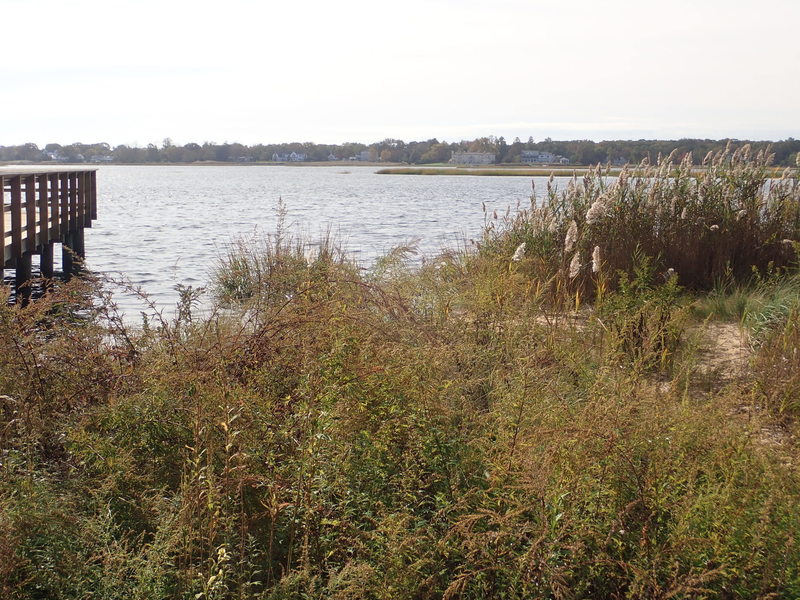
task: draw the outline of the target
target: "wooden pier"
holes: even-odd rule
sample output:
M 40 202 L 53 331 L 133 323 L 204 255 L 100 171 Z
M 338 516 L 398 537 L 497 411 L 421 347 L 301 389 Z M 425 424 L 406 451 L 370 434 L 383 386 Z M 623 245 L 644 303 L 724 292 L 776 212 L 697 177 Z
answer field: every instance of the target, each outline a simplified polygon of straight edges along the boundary
M 84 243 L 84 229 L 90 227 L 97 214 L 96 185 L 96 169 L 13 170 L 9 168 L 0 169 L 0 186 L 2 190 L 2 231 L 4 256 L 0 279 L 5 268 L 16 269 L 17 302 L 26 303 L 30 297 L 31 257 L 35 254 L 40 255 L 40 270 L 43 278 L 52 278 L 54 274 L 53 261 L 54 244 L 62 243 L 62 270 L 66 279 L 79 271 L 82 260 L 85 256 Z

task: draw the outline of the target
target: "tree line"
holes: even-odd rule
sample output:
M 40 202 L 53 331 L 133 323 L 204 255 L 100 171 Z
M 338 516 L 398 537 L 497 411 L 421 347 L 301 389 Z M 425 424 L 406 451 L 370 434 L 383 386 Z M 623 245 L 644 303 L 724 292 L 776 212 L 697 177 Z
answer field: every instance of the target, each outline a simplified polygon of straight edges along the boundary
M 522 150 L 534 150 L 564 157 L 573 165 L 637 163 L 646 158 L 656 160 L 659 154 L 667 155 L 676 149 L 678 160 L 690 152 L 698 164 L 708 152 L 721 150 L 730 142 L 734 148 L 750 143 L 755 151 L 769 147 L 774 156 L 773 165 L 795 166 L 800 148 L 800 141 L 793 138 L 773 142 L 723 139 L 633 140 L 613 140 L 596 142 L 591 140 L 573 140 L 559 141 L 548 138 L 540 141 L 515 139 L 509 143 L 504 137 L 487 136 L 458 142 L 440 141 L 436 138 L 407 142 L 392 137 L 373 143 L 318 144 L 309 142 L 246 145 L 238 143 L 188 143 L 176 146 L 168 137 L 160 145 L 152 144 L 142 147 L 123 145 L 112 146 L 107 143 L 74 143 L 66 145 L 50 143 L 41 148 L 32 143 L 0 147 L 0 162 L 109 162 L 130 164 L 149 163 L 250 162 L 271 162 L 278 156 L 297 154 L 305 161 L 322 162 L 337 160 L 366 160 L 377 162 L 420 164 L 444 163 L 450 160 L 454 152 L 471 151 L 494 153 L 496 164 L 520 163 Z

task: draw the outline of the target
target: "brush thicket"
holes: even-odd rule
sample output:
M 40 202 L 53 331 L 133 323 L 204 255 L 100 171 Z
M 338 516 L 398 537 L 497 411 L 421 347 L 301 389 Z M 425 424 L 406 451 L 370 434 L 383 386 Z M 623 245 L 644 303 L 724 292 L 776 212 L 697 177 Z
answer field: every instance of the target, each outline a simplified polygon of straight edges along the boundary
M 1 307 L 0 412 L 0 597 L 13 599 L 50 598 L 288 599 L 293 598 L 547 598 L 796 597 L 800 596 L 800 485 L 795 474 L 799 453 L 791 438 L 797 383 L 797 311 L 774 317 L 758 339 L 756 369 L 731 387 L 714 381 L 701 393 L 696 390 L 685 286 L 691 273 L 713 275 L 717 259 L 693 270 L 667 255 L 690 238 L 658 220 L 672 197 L 686 206 L 742 206 L 757 197 L 784 208 L 757 208 L 752 231 L 773 231 L 739 269 L 733 236 L 722 247 L 731 256 L 728 271 L 743 274 L 768 256 L 781 269 L 775 240 L 796 233 L 796 190 L 788 179 L 762 190 L 756 165 L 740 156 L 719 155 L 706 172 L 689 176 L 689 166 L 641 168 L 612 183 L 598 174 L 550 196 L 546 206 L 488 230 L 478 251 L 454 250 L 412 269 L 405 263 L 410 247 L 391 253 L 368 271 L 358 269 L 330 239 L 315 247 L 281 230 L 264 242 L 235 244 L 221 260 L 212 283 L 225 308 L 200 318 L 187 291 L 173 320 L 162 318 L 137 331 L 120 320 L 108 295 L 95 291 L 92 303 L 70 286 L 27 309 Z M 613 208 L 587 225 L 586 214 L 603 193 Z M 734 217 L 706 223 L 705 239 L 741 222 Z M 598 273 L 584 264 L 596 245 L 602 247 Z M 592 295 L 602 297 L 593 310 L 579 310 Z M 568 272 L 576 251 L 583 253 L 573 278 Z

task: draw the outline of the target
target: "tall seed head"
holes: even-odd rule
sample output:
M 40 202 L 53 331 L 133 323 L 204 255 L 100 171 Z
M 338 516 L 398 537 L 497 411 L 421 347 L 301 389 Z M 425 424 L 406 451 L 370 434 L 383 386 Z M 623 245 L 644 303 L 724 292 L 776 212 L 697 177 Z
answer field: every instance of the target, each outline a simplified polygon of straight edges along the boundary
M 511 259 L 513 262 L 517 262 L 521 261 L 524 256 L 526 248 L 526 243 L 522 242 L 516 249 Z
M 569 269 L 569 278 L 573 279 L 580 273 L 581 263 L 580 253 L 578 250 L 573 256 L 570 262 Z
M 570 224 L 566 235 L 565 240 L 564 252 L 567 253 L 571 251 L 574 247 L 577 240 L 577 236 L 578 232 L 577 228 L 577 224 L 573 219 Z
M 599 245 L 596 245 L 593 250 L 592 257 L 592 272 L 597 274 L 600 270 L 601 264 L 601 253 Z

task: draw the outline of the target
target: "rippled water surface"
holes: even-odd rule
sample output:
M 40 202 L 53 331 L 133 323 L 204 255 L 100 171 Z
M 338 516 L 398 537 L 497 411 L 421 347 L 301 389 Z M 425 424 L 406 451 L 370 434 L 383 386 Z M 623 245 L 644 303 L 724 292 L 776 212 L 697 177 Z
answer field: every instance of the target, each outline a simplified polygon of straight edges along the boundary
M 277 221 L 276 208 L 281 197 L 287 209 L 287 223 L 316 239 L 330 227 L 360 262 L 367 266 L 378 256 L 394 246 L 416 240 L 418 248 L 426 256 L 480 234 L 484 221 L 483 202 L 490 213 L 530 205 L 531 179 L 524 177 L 377 175 L 371 167 L 189 166 L 103 166 L 98 173 L 98 219 L 86 234 L 87 259 L 91 270 L 124 277 L 145 289 L 153 300 L 168 310 L 176 303 L 175 284 L 203 286 L 208 283 L 210 270 L 228 243 L 241 237 L 274 232 Z M 116 296 L 125 312 L 140 311 L 141 305 L 126 295 Z M 545 190 L 545 179 L 536 180 L 537 191 Z

